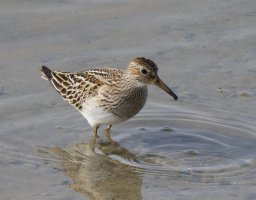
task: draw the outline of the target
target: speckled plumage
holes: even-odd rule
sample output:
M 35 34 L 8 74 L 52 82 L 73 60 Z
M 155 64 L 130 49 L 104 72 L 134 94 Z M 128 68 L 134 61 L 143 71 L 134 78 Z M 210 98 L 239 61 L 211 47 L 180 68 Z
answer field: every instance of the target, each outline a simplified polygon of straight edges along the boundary
M 122 122 L 136 115 L 143 107 L 146 101 L 148 92 L 147 87 L 148 84 L 154 84 L 162 88 L 176 100 L 177 96 L 161 81 L 157 74 L 158 69 L 156 65 L 152 60 L 140 57 L 133 59 L 126 70 L 114 68 L 103 68 L 81 71 L 83 72 L 76 73 L 53 71 L 43 65 L 41 70 L 43 79 L 49 80 L 56 90 L 60 93 L 62 97 L 78 110 L 88 121 L 90 125 L 94 128 L 94 134 L 96 137 L 98 127 L 103 124 L 108 125 L 109 129 L 114 124 Z

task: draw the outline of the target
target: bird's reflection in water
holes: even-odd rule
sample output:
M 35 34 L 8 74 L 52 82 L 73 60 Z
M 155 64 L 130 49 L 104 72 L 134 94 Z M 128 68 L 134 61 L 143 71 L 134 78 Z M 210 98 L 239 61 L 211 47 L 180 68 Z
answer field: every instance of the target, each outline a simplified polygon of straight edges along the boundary
M 60 169 L 64 171 L 67 176 L 73 180 L 71 188 L 85 195 L 88 199 L 107 200 L 113 199 L 118 200 L 138 200 L 142 199 L 141 190 L 142 178 L 136 171 L 131 169 L 131 166 L 120 162 L 116 159 L 111 158 L 114 156 L 127 160 L 133 159 L 135 155 L 130 152 L 115 141 L 111 140 L 106 142 L 96 142 L 93 146 L 88 143 L 78 143 L 69 145 L 63 148 L 59 147 L 45 148 L 47 147 L 40 147 L 38 151 L 43 156 L 44 160 Z

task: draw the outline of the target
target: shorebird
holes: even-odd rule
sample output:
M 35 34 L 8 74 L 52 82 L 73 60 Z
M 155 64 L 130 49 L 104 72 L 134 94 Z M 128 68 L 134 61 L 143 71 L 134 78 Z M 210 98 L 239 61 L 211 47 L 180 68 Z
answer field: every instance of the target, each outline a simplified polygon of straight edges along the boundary
M 107 138 L 110 138 L 110 131 L 112 124 L 116 124 L 125 121 L 134 116 L 142 109 L 146 102 L 148 94 L 148 85 L 156 85 L 172 96 L 174 100 L 178 99 L 177 95 L 160 79 L 157 73 L 158 69 L 157 65 L 150 59 L 142 57 L 137 57 L 130 62 L 127 69 L 109 68 L 101 68 L 86 70 L 76 73 L 58 71 L 52 70 L 45 66 L 41 67 L 42 78 L 48 80 L 51 84 L 67 102 L 76 108 L 87 120 L 92 127 L 94 137 L 97 137 L 97 132 L 100 125 L 107 125 L 105 131 Z

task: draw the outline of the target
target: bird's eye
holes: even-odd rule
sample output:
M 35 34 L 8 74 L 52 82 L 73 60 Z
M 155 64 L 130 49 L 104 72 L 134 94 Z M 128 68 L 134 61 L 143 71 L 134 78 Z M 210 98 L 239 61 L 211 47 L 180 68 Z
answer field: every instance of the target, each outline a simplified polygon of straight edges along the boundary
M 147 74 L 149 72 L 145 69 L 141 69 L 141 73 L 143 74 Z

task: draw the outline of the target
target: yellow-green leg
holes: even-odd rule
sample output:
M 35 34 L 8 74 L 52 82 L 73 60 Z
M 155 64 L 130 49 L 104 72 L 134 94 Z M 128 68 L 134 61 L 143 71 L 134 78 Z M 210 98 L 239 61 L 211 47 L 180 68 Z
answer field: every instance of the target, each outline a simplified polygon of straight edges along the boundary
M 99 126 L 95 126 L 94 128 L 93 126 L 93 135 L 95 138 L 99 137 L 97 133 Z
M 111 137 L 110 136 L 110 130 L 112 126 L 113 125 L 109 125 L 105 130 L 105 134 L 108 141 L 112 141 Z
M 96 141 L 97 137 L 99 137 L 97 133 L 97 131 L 99 127 L 100 126 L 96 126 L 94 127 L 93 128 L 93 136 L 90 142 L 90 144 L 89 144 L 92 149 L 94 148 Z

